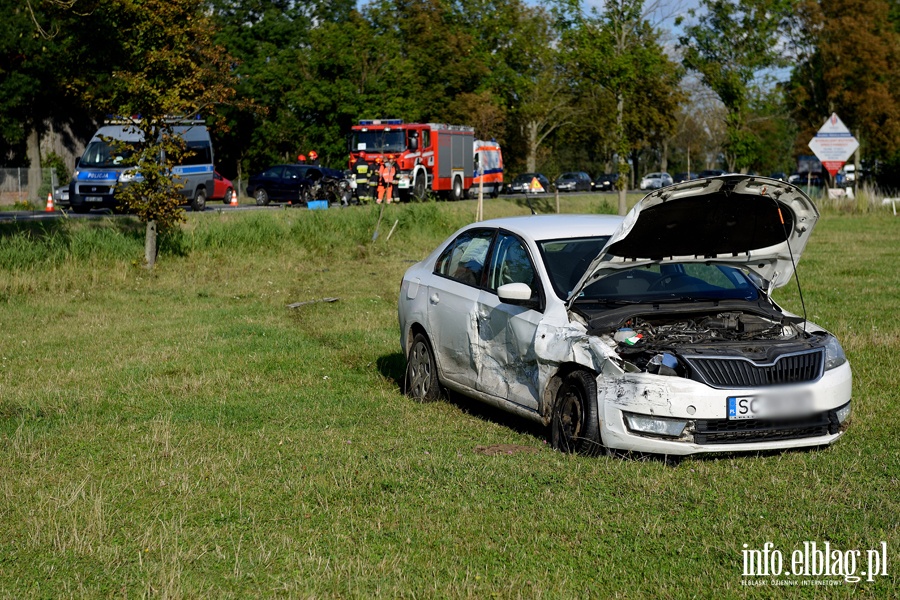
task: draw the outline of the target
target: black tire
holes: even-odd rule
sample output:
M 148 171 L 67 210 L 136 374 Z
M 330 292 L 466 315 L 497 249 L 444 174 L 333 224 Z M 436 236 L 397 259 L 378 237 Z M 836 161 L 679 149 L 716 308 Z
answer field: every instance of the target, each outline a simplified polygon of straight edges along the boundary
M 452 188 L 450 195 L 450 200 L 454 201 L 458 201 L 462 200 L 463 196 L 462 182 L 459 177 L 455 177 L 453 181 Z
M 226 192 L 225 196 L 223 198 L 223 204 L 225 205 L 229 205 L 231 204 L 231 200 L 234 195 L 234 190 L 230 187 Z
M 299 190 L 298 199 L 298 204 L 301 205 L 306 206 L 311 199 L 311 192 L 309 187 L 303 187 Z
M 600 427 L 598 408 L 596 380 L 593 374 L 583 370 L 579 370 L 566 374 L 557 392 L 551 415 L 551 446 L 562 452 L 575 452 L 592 455 L 601 454 L 603 450 L 599 431 Z
M 205 210 L 206 204 L 206 190 L 201 188 L 197 190 L 195 195 L 193 199 L 190 204 L 191 209 L 196 212 L 200 212 Z
M 418 332 L 415 336 L 407 358 L 406 380 L 405 382 L 407 395 L 421 402 L 430 402 L 438 399 L 441 393 L 434 356 L 429 340 L 424 334 Z
M 422 201 L 425 199 L 427 182 L 426 181 L 426 175 L 420 174 L 414 179 L 413 190 L 412 196 L 418 201 Z
M 267 206 L 270 200 L 266 191 L 262 188 L 258 188 L 254 193 L 254 196 L 256 201 L 256 205 L 261 206 Z

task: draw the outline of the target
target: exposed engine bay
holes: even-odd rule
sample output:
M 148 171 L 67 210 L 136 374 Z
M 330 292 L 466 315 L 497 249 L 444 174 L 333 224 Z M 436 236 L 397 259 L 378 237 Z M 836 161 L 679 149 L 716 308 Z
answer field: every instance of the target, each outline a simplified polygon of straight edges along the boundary
M 631 370 L 687 377 L 684 355 L 731 356 L 766 361 L 784 353 L 806 350 L 818 345 L 817 337 L 807 333 L 801 327 L 784 319 L 775 319 L 740 311 L 730 311 L 699 315 L 669 315 L 651 319 L 641 316 L 631 317 L 618 329 L 602 336 Z

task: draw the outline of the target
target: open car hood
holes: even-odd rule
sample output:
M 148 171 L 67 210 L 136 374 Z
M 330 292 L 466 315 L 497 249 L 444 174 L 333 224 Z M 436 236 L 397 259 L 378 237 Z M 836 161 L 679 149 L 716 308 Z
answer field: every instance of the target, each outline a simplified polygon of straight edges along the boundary
M 575 286 L 567 301 L 569 308 L 587 285 L 621 269 L 654 262 L 706 262 L 727 263 L 756 272 L 773 289 L 788 283 L 819 216 L 818 211 L 808 196 L 791 184 L 763 177 L 743 175 L 731 175 L 686 182 L 652 192 L 635 205 Z

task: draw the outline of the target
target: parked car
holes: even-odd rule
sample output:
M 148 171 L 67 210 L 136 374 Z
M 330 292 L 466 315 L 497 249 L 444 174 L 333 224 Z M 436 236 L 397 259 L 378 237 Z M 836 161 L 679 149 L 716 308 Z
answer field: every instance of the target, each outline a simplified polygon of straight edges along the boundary
M 656 172 L 654 173 L 649 173 L 643 177 L 640 183 L 640 190 L 650 190 L 657 189 L 668 186 L 673 184 L 673 179 L 667 172 Z
M 681 183 L 685 181 L 693 180 L 699 178 L 698 174 L 694 172 L 681 172 L 683 173 L 678 173 L 673 176 L 673 183 Z
M 224 177 L 215 170 L 213 177 L 214 177 L 214 188 L 209 200 L 222 200 L 224 204 L 230 204 L 234 193 L 234 188 L 232 182 Z
M 701 178 L 716 177 L 725 175 L 727 171 L 716 169 L 710 170 L 704 170 L 699 173 L 699 177 Z
M 602 174 L 597 176 L 593 181 L 594 189 L 598 191 L 610 191 L 616 188 L 616 183 L 618 180 L 618 173 L 612 173 L 610 174 Z
M 775 179 L 781 181 L 788 181 L 788 176 L 786 173 L 782 172 L 773 172 L 770 176 L 770 178 Z
M 566 191 L 570 192 L 577 191 L 592 191 L 592 182 L 590 176 L 584 172 L 568 172 L 560 175 L 555 182 L 556 188 L 560 191 Z
M 249 178 L 247 195 L 255 199 L 257 205 L 267 205 L 272 201 L 306 204 L 309 200 L 324 199 L 331 201 L 341 201 L 349 190 L 349 183 L 342 171 L 319 166 L 294 164 L 272 166 Z
M 689 183 L 646 195 L 626 217 L 603 215 L 537 215 L 476 222 L 457 231 L 403 276 L 399 297 L 400 344 L 407 361 L 405 389 L 420 401 L 436 400 L 444 387 L 548 426 L 551 445 L 560 451 L 641 451 L 671 455 L 713 452 L 746 452 L 829 445 L 840 437 L 849 424 L 852 371 L 837 339 L 819 326 L 781 308 L 768 294 L 789 283 L 800 256 L 820 215 L 807 195 L 789 183 L 737 175 L 712 180 L 705 187 Z
M 530 189 L 533 180 L 536 178 L 545 192 L 551 191 L 550 182 L 542 173 L 525 173 L 519 175 L 510 183 L 506 187 L 506 193 L 528 193 Z

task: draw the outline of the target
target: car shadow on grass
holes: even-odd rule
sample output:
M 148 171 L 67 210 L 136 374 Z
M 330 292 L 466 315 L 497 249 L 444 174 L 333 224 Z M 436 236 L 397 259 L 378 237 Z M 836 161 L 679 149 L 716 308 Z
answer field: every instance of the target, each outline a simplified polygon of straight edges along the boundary
M 454 392 L 444 389 L 440 400 L 456 407 L 462 412 L 481 420 L 498 424 L 509 428 L 518 433 L 528 435 L 542 441 L 547 439 L 547 429 L 540 424 Z M 392 381 L 402 395 L 406 393 L 405 384 L 406 360 L 403 354 L 398 352 L 377 358 L 376 362 L 379 372 L 385 377 Z

